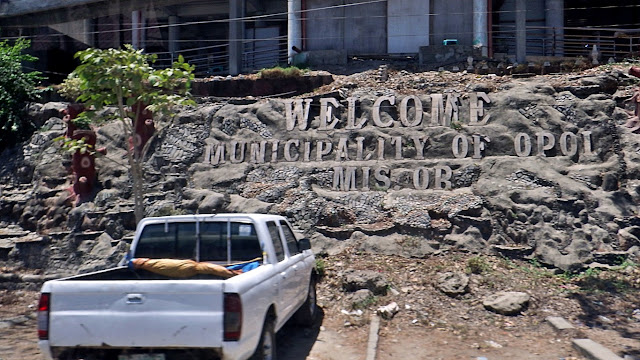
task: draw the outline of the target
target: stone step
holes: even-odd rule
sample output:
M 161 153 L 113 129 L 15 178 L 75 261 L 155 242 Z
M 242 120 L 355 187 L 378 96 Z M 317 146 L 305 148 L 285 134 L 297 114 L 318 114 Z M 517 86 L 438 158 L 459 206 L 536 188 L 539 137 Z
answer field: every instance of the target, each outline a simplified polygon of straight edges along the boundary
M 162 193 L 147 193 L 149 194 L 145 194 L 145 200 L 152 201 L 156 201 L 163 200 L 166 198 L 166 194 Z
M 610 265 L 618 265 L 624 262 L 628 258 L 629 254 L 624 251 L 610 251 L 608 252 L 594 252 L 593 254 L 594 258 L 594 262 Z
M 5 203 L 25 203 L 31 198 L 31 194 L 15 194 L 11 193 L 7 194 L 3 193 L 1 198 L 0 201 L 4 202 Z
M 64 230 L 66 231 L 61 231 L 49 232 L 48 235 L 53 239 L 60 240 L 64 238 L 70 234 L 71 232 L 72 231 L 68 231 Z
M 73 236 L 74 236 L 76 240 L 82 241 L 87 240 L 94 240 L 104 233 L 104 231 L 85 231 L 87 232 L 78 233 L 74 233 Z
M 19 238 L 30 234 L 30 232 L 25 230 L 19 229 L 20 230 L 16 229 L 6 228 L 8 229 L 0 229 L 0 239 Z
M 625 360 L 617 355 L 610 350 L 599 344 L 590 339 L 573 339 L 572 342 L 574 347 L 586 357 L 590 360 Z
M 561 317 L 550 316 L 545 319 L 548 324 L 560 335 L 573 338 L 580 337 L 584 337 L 584 335 L 568 321 Z

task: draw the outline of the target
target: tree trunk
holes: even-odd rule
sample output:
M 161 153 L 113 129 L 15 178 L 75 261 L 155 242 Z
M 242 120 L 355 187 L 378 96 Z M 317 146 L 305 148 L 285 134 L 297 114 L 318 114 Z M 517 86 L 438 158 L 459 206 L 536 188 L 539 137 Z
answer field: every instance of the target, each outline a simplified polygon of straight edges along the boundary
M 133 182 L 134 208 L 134 212 L 136 220 L 136 224 L 140 222 L 144 217 L 145 213 L 144 204 L 144 189 L 142 168 L 142 164 L 140 163 L 140 159 L 136 159 L 132 168 Z

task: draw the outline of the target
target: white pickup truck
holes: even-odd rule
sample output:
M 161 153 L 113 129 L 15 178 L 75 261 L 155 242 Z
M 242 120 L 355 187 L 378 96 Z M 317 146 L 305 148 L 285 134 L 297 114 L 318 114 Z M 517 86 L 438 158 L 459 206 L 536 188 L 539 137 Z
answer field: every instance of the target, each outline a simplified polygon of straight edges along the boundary
M 50 281 L 43 284 L 38 310 L 39 347 L 48 359 L 170 360 L 175 359 L 276 359 L 275 334 L 293 315 L 304 325 L 312 325 L 317 315 L 315 261 L 308 239 L 297 240 L 287 220 L 281 216 L 257 214 L 217 214 L 213 215 L 189 215 L 147 218 L 139 223 L 126 263 L 140 258 L 159 259 L 190 259 L 199 264 L 252 264 L 250 270 L 229 278 L 206 274 L 197 274 L 183 279 L 125 265 L 102 271 Z

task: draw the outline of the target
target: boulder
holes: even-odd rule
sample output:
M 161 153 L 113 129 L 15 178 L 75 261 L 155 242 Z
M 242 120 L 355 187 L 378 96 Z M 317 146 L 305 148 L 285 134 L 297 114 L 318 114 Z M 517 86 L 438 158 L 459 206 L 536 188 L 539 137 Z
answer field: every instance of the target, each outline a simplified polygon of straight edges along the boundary
M 231 195 L 230 199 L 231 199 L 230 203 L 227 207 L 228 212 L 247 213 L 268 213 L 273 204 L 266 203 L 256 199 L 249 199 L 242 197 L 238 195 Z
M 446 272 L 438 275 L 436 282 L 436 287 L 441 291 L 447 295 L 453 297 L 465 294 L 469 291 L 469 277 L 463 273 L 459 272 Z
M 345 291 L 350 292 L 355 292 L 362 289 L 368 289 L 375 295 L 385 295 L 390 284 L 384 276 L 378 272 L 367 270 L 357 270 L 349 269 L 342 274 L 342 284 Z
M 531 298 L 529 294 L 522 292 L 509 292 L 505 291 L 487 296 L 483 301 L 483 306 L 488 310 L 504 315 L 516 315 L 525 310 L 528 305 Z
M 198 208 L 199 213 L 214 213 L 223 207 L 224 203 L 224 195 L 219 193 L 210 193 L 199 203 Z
M 359 290 L 350 295 L 351 308 L 355 309 L 363 309 L 369 306 L 373 302 L 375 298 L 373 292 L 368 289 L 363 289 Z

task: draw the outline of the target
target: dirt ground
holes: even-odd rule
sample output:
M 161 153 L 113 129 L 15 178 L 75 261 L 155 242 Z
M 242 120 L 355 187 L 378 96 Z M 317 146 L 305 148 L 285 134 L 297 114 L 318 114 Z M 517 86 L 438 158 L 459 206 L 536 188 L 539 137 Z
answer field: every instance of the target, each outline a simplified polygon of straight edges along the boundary
M 485 357 L 489 359 L 581 359 L 580 354 L 571 346 L 571 336 L 558 334 L 545 322 L 547 316 L 562 316 L 576 326 L 575 337 L 587 337 L 604 345 L 621 356 L 628 355 L 640 359 L 640 268 L 631 262 L 608 270 L 591 270 L 578 274 L 557 273 L 532 262 L 495 257 L 454 254 L 436 256 L 426 259 L 413 259 L 365 254 L 347 250 L 342 254 L 325 259 L 325 278 L 320 287 L 319 298 L 325 312 L 324 327 L 342 335 L 352 347 L 358 346 L 364 351 L 368 334 L 367 320 L 378 307 L 394 302 L 398 303 L 400 311 L 392 320 L 382 320 L 380 332 L 378 359 L 475 359 Z M 347 293 L 336 290 L 341 289 L 341 272 L 346 268 L 377 271 L 385 275 L 397 295 L 392 292 L 372 299 L 364 311 L 361 325 L 351 316 L 345 315 L 343 310 L 352 311 L 352 301 Z M 493 313 L 483 308 L 482 299 L 486 296 L 502 290 L 527 292 L 533 298 L 526 311 L 517 316 L 504 316 Z M 437 274 L 446 271 L 460 271 L 470 274 L 470 290 L 468 294 L 454 298 L 445 295 L 433 286 Z M 318 355 L 317 359 L 339 359 L 325 354 Z M 353 359 L 364 359 L 363 355 Z
M 591 270 L 578 274 L 558 274 L 533 262 L 495 257 L 460 254 L 439 255 L 424 259 L 409 259 L 360 253 L 348 249 L 340 254 L 320 259 L 319 264 L 324 275 L 318 287 L 318 300 L 324 316 L 314 329 L 300 329 L 293 325 L 286 326 L 279 335 L 278 345 L 281 357 L 286 360 L 306 359 L 323 360 L 365 360 L 369 329 L 369 320 L 378 307 L 396 302 L 401 309 L 391 320 L 381 320 L 377 359 L 436 359 L 449 360 L 486 358 L 490 360 L 526 359 L 582 359 L 577 351 L 572 348 L 570 336 L 557 334 L 545 321 L 546 316 L 563 316 L 577 328 L 577 336 L 591 338 L 622 356 L 640 357 L 640 267 L 630 262 L 608 270 Z M 37 347 L 35 312 L 39 293 L 25 290 L 1 290 L 0 295 L 0 360 L 34 360 L 42 358 Z M 362 316 L 346 315 L 355 311 L 351 297 L 342 288 L 342 272 L 347 269 L 373 270 L 382 273 L 389 283 L 388 295 L 374 297 L 359 307 Z M 526 311 L 516 316 L 503 316 L 488 311 L 482 305 L 482 298 L 500 290 L 528 292 L 532 299 Z M 448 271 L 462 271 L 470 276 L 470 292 L 454 299 L 434 288 L 436 274 Z

